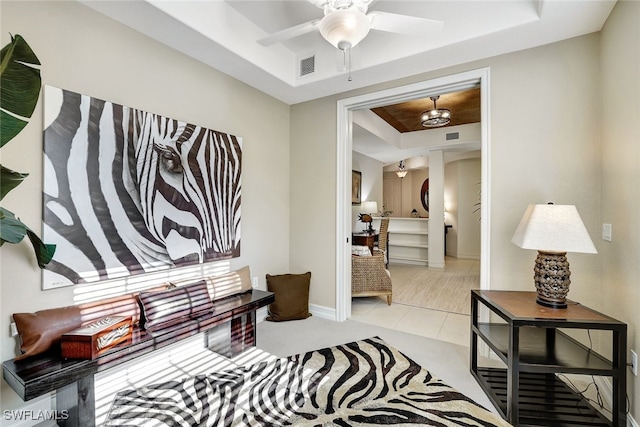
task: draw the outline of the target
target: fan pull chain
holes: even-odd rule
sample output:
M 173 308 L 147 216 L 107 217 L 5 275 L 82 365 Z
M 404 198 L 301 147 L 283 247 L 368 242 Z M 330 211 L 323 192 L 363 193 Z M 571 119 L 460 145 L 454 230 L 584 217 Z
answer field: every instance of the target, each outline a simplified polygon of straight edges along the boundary
M 351 50 L 352 49 L 349 48 L 345 49 L 341 49 L 343 53 L 343 70 L 347 69 L 348 73 L 348 81 L 352 81 L 351 72 Z M 348 52 L 348 60 L 347 57 L 347 50 Z

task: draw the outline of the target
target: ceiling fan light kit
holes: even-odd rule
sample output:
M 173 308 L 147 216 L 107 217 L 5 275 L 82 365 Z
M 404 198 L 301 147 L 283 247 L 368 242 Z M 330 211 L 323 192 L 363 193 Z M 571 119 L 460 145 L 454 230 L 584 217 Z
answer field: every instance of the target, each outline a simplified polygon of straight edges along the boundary
M 423 127 L 430 127 L 428 128 L 444 126 L 450 123 L 451 119 L 451 113 L 449 109 L 441 108 L 437 108 L 436 103 L 440 96 L 433 96 L 429 98 L 433 101 L 434 105 L 433 109 L 425 111 L 421 114 L 421 122 Z
M 361 42 L 368 34 L 372 30 L 418 36 L 425 36 L 442 28 L 442 21 L 378 11 L 367 13 L 368 7 L 374 0 L 307 0 L 324 11 L 324 16 L 321 20 L 317 19 L 278 31 L 256 41 L 265 47 L 288 40 L 318 30 L 326 41 L 343 52 L 345 59 L 345 68 L 349 70 L 349 82 L 351 79 L 350 72 L 352 66 L 346 66 L 348 54 L 350 56 L 351 49 Z
M 370 22 L 366 15 L 357 9 L 353 8 L 342 9 L 336 10 L 324 16 L 320 23 L 320 31 L 322 35 L 330 44 L 343 51 L 354 47 L 368 35 L 370 28 Z
M 367 13 L 369 6 L 374 0 L 307 0 L 324 11 L 324 19 L 317 19 L 278 31 L 257 41 L 264 46 L 268 46 L 285 41 L 315 31 L 319 30 L 324 38 L 335 47 L 344 51 L 355 46 L 366 37 L 370 30 L 378 30 L 386 32 L 405 34 L 413 36 L 426 36 L 440 30 L 443 25 L 442 21 L 378 11 Z

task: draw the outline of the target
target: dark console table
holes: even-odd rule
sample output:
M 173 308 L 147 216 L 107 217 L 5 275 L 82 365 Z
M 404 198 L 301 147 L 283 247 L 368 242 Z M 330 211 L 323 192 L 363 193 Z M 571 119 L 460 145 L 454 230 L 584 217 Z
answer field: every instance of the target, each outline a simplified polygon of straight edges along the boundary
M 89 427 L 95 425 L 94 374 L 118 365 L 202 332 L 206 332 L 205 341 L 209 348 L 226 356 L 234 356 L 250 346 L 255 346 L 256 320 L 256 313 L 258 309 L 274 302 L 275 298 L 274 293 L 254 289 L 245 293 L 231 296 L 215 301 L 213 310 L 207 314 L 192 318 L 184 319 L 177 323 L 148 331 L 134 328 L 132 340 L 117 346 L 93 360 L 80 360 L 62 359 L 59 354 L 37 356 L 19 361 L 11 360 L 3 362 L 3 378 L 23 400 L 27 401 L 50 392 L 56 391 L 56 411 L 65 411 L 65 419 L 58 421 L 60 426 Z M 209 339 L 208 333 L 214 330 L 217 340 Z M 219 342 L 220 335 L 229 337 L 223 342 Z
M 622 427 L 626 425 L 626 365 L 627 325 L 617 320 L 569 300 L 567 309 L 553 309 L 536 304 L 536 292 L 498 291 L 481 291 L 473 290 L 471 294 L 471 372 L 505 419 L 516 426 L 609 426 Z M 556 376 L 561 373 L 582 374 L 612 377 L 613 386 L 613 412 L 611 422 Z M 612 336 L 612 360 L 607 359 L 563 332 L 558 328 L 610 331 Z M 501 368 L 478 367 L 478 339 L 483 340 L 507 367 Z M 479 304 L 489 308 L 489 321 L 481 322 L 479 318 Z
M 373 254 L 374 247 L 379 238 L 379 234 L 374 232 L 370 233 L 371 232 L 356 232 L 352 233 L 352 243 L 355 245 L 368 246 L 372 254 Z

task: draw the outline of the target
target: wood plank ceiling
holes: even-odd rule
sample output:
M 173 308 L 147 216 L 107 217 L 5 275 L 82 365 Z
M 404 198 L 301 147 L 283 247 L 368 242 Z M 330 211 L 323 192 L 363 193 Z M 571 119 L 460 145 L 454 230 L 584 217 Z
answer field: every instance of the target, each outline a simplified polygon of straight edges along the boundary
M 372 111 L 401 133 L 430 129 L 422 126 L 420 118 L 422 111 L 433 109 L 433 101 L 428 98 L 423 98 L 386 106 L 373 108 Z M 480 88 L 474 88 L 463 91 L 441 94 L 437 102 L 437 108 L 448 108 L 451 112 L 451 122 L 447 125 L 441 127 L 447 127 L 480 122 L 481 118 L 480 111 Z

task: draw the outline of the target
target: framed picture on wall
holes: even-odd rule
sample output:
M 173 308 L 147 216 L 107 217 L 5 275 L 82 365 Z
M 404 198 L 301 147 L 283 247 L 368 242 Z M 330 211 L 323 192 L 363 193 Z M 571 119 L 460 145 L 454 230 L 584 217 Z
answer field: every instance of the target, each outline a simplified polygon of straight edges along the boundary
M 361 204 L 361 194 L 362 174 L 358 171 L 352 170 L 352 205 Z
M 55 257 L 43 272 L 43 289 L 121 278 L 173 268 L 240 257 L 242 138 L 237 136 L 59 88 L 45 85 L 44 165 L 43 208 L 43 240 L 58 245 Z

